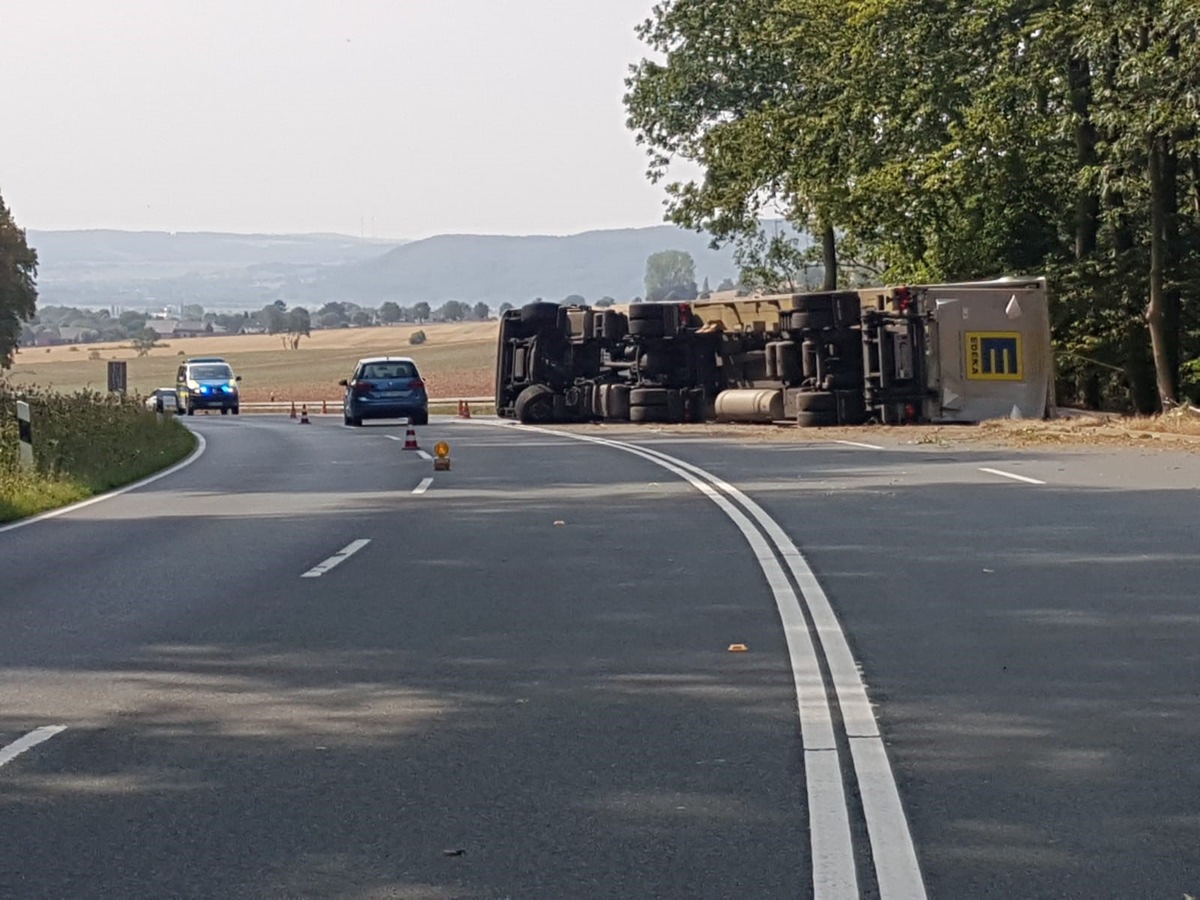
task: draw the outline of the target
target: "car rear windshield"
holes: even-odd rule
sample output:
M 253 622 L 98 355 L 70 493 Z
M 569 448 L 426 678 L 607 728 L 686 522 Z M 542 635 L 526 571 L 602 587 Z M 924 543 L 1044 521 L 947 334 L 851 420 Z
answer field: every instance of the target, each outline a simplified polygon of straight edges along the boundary
M 228 379 L 232 378 L 232 371 L 230 367 L 226 365 L 215 364 L 205 365 L 193 366 L 190 371 L 192 379 Z
M 381 380 L 411 378 L 418 377 L 415 367 L 412 363 L 404 362 L 393 362 L 381 363 L 368 363 L 363 365 L 358 376 L 359 379 L 374 379 Z

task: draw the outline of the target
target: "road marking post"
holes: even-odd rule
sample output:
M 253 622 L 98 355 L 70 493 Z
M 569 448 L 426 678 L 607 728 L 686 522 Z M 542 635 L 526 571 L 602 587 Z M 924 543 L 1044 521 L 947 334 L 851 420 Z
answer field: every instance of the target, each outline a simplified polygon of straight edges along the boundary
M 16 403 L 16 413 L 18 421 L 19 443 L 19 464 L 22 469 L 33 469 L 34 461 L 32 441 L 32 426 L 30 406 L 27 401 L 19 400 Z

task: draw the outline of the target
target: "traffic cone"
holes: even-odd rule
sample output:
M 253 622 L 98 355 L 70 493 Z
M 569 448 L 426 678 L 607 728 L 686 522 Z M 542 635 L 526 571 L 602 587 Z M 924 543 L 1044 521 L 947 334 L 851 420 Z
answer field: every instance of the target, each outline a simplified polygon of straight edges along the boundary
M 291 406 L 290 413 L 289 417 L 293 419 L 297 418 L 297 412 L 295 403 L 292 400 Z
M 459 408 L 458 413 L 458 417 L 466 419 L 470 419 L 471 415 L 468 401 L 464 400 L 460 400 L 458 404 Z
M 302 404 L 299 424 L 310 424 L 306 404 Z
M 416 434 L 414 428 L 411 423 L 407 427 L 403 450 L 419 450 Z

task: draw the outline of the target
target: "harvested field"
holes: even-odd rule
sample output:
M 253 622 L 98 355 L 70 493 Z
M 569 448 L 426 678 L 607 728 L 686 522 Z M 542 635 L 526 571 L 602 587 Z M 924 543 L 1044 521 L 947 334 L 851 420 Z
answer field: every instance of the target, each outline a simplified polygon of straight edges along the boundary
M 282 349 L 280 336 L 246 335 L 170 340 L 140 358 L 133 348 L 110 343 L 21 350 L 8 377 L 12 385 L 31 384 L 67 393 L 86 388 L 105 390 L 108 359 L 126 360 L 130 391 L 148 393 L 156 387 L 174 385 L 176 367 L 184 357 L 206 355 L 225 356 L 242 377 L 242 397 L 247 402 L 275 400 L 334 400 L 342 396 L 337 381 L 350 375 L 357 358 L 374 355 L 409 356 L 416 360 L 434 398 L 490 395 L 493 389 L 496 327 L 495 321 L 314 331 L 311 338 L 304 338 L 298 350 Z M 415 330 L 425 330 L 427 343 L 413 346 L 407 342 Z M 94 350 L 100 359 L 88 359 Z

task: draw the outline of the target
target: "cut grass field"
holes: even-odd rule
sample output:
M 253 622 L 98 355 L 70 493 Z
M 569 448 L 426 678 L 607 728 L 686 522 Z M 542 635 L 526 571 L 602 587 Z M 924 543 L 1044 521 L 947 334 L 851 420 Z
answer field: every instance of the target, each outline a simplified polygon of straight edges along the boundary
M 146 394 L 158 387 L 173 386 L 178 363 L 187 356 L 224 356 L 242 378 L 242 399 L 248 403 L 273 400 L 336 400 L 342 396 L 337 380 L 349 377 L 358 358 L 376 355 L 408 356 L 416 360 L 433 398 L 451 398 L 489 395 L 493 393 L 496 321 L 462 323 L 389 326 L 370 328 L 321 330 L 302 340 L 298 350 L 282 349 L 280 336 L 240 335 L 169 340 L 141 358 L 130 346 L 110 343 L 23 349 L 17 356 L 8 380 L 13 386 L 30 385 L 67 393 L 82 389 L 106 390 L 108 360 L 127 360 L 128 391 Z M 409 345 L 409 336 L 420 329 L 428 336 L 425 344 Z M 94 350 L 101 358 L 88 359 Z

